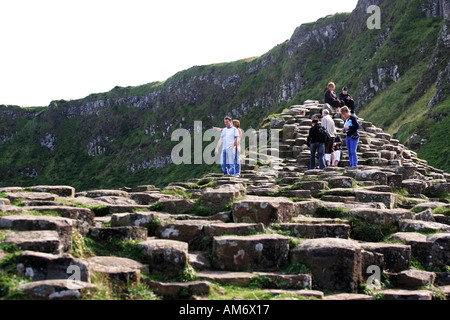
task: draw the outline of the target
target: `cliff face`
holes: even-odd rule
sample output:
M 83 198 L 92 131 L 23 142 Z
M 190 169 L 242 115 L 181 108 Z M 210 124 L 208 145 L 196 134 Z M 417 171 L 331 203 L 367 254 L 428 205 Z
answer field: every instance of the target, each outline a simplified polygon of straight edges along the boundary
M 118 87 L 106 93 L 93 94 L 83 99 L 71 101 L 54 101 L 46 108 L 23 108 L 0 106 L 0 185 L 45 183 L 73 185 L 78 188 L 113 187 L 150 182 L 157 184 L 164 184 L 175 178 L 186 178 L 212 169 L 206 166 L 182 166 L 175 168 L 171 166 L 170 152 L 175 143 L 171 141 L 171 133 L 179 127 L 193 131 L 194 121 L 202 121 L 203 129 L 220 125 L 225 113 L 240 119 L 244 128 L 257 128 L 264 116 L 281 111 L 290 104 L 300 103 L 312 97 L 321 101 L 327 82 L 334 81 L 339 87 L 349 86 L 358 106 L 360 115 L 398 137 L 403 144 L 409 141 L 412 136 L 423 136 L 420 144 L 410 143 L 418 149 L 428 146 L 435 147 L 436 142 L 426 136 L 425 124 L 416 122 L 418 118 L 437 119 L 431 111 L 438 113 L 440 126 L 447 124 L 449 105 L 448 98 L 449 60 L 448 1 L 431 0 L 397 1 L 374 1 L 360 0 L 352 13 L 331 16 L 297 27 L 290 40 L 278 45 L 261 57 L 207 66 L 197 66 L 178 73 L 164 82 L 124 88 Z M 365 24 L 368 18 L 367 7 L 374 4 L 381 7 L 382 30 L 369 30 Z M 421 155 L 433 165 L 449 171 L 450 165 L 439 157 L 427 159 L 427 155 Z

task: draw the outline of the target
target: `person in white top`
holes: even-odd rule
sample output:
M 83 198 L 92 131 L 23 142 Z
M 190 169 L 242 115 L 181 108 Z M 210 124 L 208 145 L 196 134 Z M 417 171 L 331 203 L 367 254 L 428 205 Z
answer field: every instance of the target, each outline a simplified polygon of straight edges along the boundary
M 227 116 L 224 120 L 226 128 L 222 129 L 221 137 L 216 148 L 215 152 L 216 156 L 219 152 L 219 148 L 223 145 L 222 155 L 221 160 L 221 164 L 224 175 L 235 175 L 236 167 L 235 163 L 236 153 L 236 148 L 240 143 L 240 136 L 239 132 L 233 125 L 232 118 Z
M 336 127 L 333 119 L 331 118 L 330 113 L 328 110 L 323 110 L 323 114 L 322 125 L 327 131 L 331 137 L 330 141 L 326 142 L 325 145 L 325 159 L 327 166 L 331 166 L 333 165 L 335 161 L 334 146 L 336 134 Z

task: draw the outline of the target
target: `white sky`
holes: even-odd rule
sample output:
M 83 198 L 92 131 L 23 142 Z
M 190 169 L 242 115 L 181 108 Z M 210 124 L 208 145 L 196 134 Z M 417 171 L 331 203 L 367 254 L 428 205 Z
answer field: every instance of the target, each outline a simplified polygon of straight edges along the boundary
M 109 91 L 115 86 L 134 86 L 155 81 L 163 81 L 178 72 L 193 66 L 232 61 L 262 55 L 278 44 L 290 38 L 296 28 L 300 25 L 337 12 L 351 12 L 356 6 L 358 0 L 229 0 L 225 1 L 211 0 L 88 0 L 0 0 L 0 104 L 27 106 L 46 106 L 53 100 L 63 99 L 67 100 L 82 98 L 90 94 Z

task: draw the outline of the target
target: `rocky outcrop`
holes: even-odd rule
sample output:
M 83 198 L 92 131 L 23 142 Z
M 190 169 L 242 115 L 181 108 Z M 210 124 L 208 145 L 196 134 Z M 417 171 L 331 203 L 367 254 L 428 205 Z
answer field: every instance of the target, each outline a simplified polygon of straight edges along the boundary
M 308 170 L 309 151 L 302 143 L 307 133 L 304 125 L 314 115 L 330 107 L 308 100 L 303 106 L 296 105 L 278 116 L 290 124 L 289 133 L 281 137 L 279 157 L 266 155 L 266 163 L 253 164 L 247 159 L 243 164 L 240 178 L 211 174 L 199 179 L 175 183 L 161 190 L 151 185 L 144 185 L 132 188 L 90 190 L 77 192 L 70 186 L 32 186 L 27 188 L 11 187 L 0 189 L 5 198 L 0 205 L 0 233 L 0 260 L 19 250 L 26 250 L 18 256 L 16 270 L 21 277 L 30 278 L 33 282 L 17 287 L 35 299 L 78 299 L 102 289 L 95 286 L 98 277 L 103 277 L 126 295 L 127 286 L 143 286 L 164 299 L 175 299 L 210 294 L 210 282 L 243 286 L 256 286 L 272 297 L 286 294 L 308 298 L 348 300 L 373 299 L 367 292 L 386 299 L 433 299 L 433 294 L 423 288 L 445 283 L 446 271 L 450 263 L 448 204 L 449 175 L 419 159 L 415 153 L 372 124 L 361 119 L 361 142 L 358 148 L 359 168 L 348 168 L 349 161 L 345 148 L 340 167 Z M 379 282 L 391 284 L 392 288 L 361 290 L 370 278 L 370 270 L 380 270 Z M 344 125 L 340 116 L 333 114 L 338 130 Z M 419 265 L 434 272 L 419 271 L 411 267 Z M 274 126 L 279 126 L 279 121 L 269 121 Z M 206 180 L 207 188 L 200 188 Z M 337 294 L 324 295 L 329 291 Z

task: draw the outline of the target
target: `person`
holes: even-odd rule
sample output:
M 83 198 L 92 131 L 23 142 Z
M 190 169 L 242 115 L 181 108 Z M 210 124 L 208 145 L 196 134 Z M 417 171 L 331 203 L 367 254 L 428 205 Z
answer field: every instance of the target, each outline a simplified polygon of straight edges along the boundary
M 343 101 L 347 107 L 349 107 L 351 114 L 355 114 L 355 104 L 354 100 L 348 92 L 348 87 L 344 87 L 339 95 L 339 99 Z
M 335 160 L 334 147 L 335 140 L 336 134 L 336 129 L 334 121 L 331 117 L 329 111 L 325 109 L 323 112 L 322 126 L 326 129 L 330 137 L 330 141 L 329 139 L 325 144 L 325 158 L 326 164 L 327 166 L 331 166 L 333 165 Z
M 311 149 L 311 153 L 310 164 L 308 169 L 311 170 L 316 169 L 316 153 L 318 153 L 319 163 L 319 167 L 321 170 L 325 169 L 325 165 L 324 158 L 325 147 L 323 142 L 321 142 L 320 131 L 321 126 L 319 122 L 319 117 L 315 116 L 312 122 L 312 126 L 310 129 L 309 134 L 307 138 L 307 146 Z
M 337 134 L 335 138 L 334 149 L 335 156 L 334 165 L 335 167 L 339 167 L 340 162 L 342 157 L 342 147 L 343 143 L 341 138 L 339 134 Z
M 235 175 L 236 177 L 240 177 L 241 173 L 240 154 L 241 152 L 241 144 L 242 136 L 243 134 L 241 129 L 240 128 L 240 121 L 238 120 L 233 120 L 233 126 L 238 130 L 239 134 L 239 138 L 238 142 L 236 146 L 236 151 L 235 160 L 234 165 L 235 163 Z
M 341 114 L 345 117 L 344 129 L 343 129 L 347 136 L 346 139 L 346 143 L 349 155 L 350 161 L 350 167 L 358 167 L 357 148 L 360 140 L 359 135 L 359 124 L 355 115 L 352 115 L 348 107 L 343 107 L 341 110 Z
M 236 151 L 236 147 L 239 143 L 239 138 L 240 136 L 238 130 L 233 126 L 233 122 L 231 117 L 227 116 L 224 120 L 226 128 L 222 129 L 221 136 L 219 140 L 218 144 L 215 150 L 216 156 L 219 152 L 219 148 L 223 145 L 222 155 L 221 160 L 221 164 L 224 175 L 234 175 L 235 171 L 235 163 L 234 165 Z
M 341 100 L 339 100 L 334 90 L 335 90 L 336 86 L 333 82 L 330 82 L 328 85 L 328 89 L 325 94 L 324 101 L 326 103 L 327 103 L 339 112 L 341 107 L 345 106 L 345 102 Z

